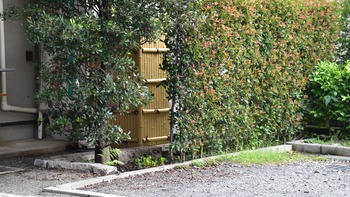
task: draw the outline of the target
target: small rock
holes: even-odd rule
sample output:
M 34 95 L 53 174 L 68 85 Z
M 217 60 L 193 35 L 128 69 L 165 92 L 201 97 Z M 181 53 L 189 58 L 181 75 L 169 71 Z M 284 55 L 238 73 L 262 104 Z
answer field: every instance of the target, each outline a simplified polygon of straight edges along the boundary
M 47 162 L 44 160 L 39 159 L 35 159 L 34 162 L 34 166 L 45 168 L 47 167 Z

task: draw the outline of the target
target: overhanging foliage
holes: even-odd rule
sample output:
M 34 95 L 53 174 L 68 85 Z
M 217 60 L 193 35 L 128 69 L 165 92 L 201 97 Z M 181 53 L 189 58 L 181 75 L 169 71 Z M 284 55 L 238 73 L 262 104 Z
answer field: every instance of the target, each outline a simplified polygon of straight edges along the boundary
M 87 139 L 89 143 L 102 147 L 116 141 L 123 139 L 127 136 L 118 125 L 113 125 L 112 122 L 115 117 L 115 113 L 125 113 L 132 107 L 148 103 L 151 99 L 151 95 L 147 88 L 142 85 L 142 77 L 131 56 L 140 46 L 143 41 L 153 41 L 161 34 L 162 26 L 159 19 L 160 7 L 156 0 L 117 1 L 113 0 L 64 0 L 60 1 L 44 0 L 37 3 L 30 3 L 23 8 L 10 7 L 5 14 L 5 18 L 12 19 L 19 17 L 25 17 L 26 21 L 25 27 L 27 36 L 30 42 L 39 46 L 50 55 L 50 60 L 39 65 L 39 74 L 38 78 L 41 84 L 41 88 L 37 96 L 38 102 L 49 105 L 48 113 L 52 121 L 50 125 L 51 129 L 60 133 L 66 134 L 71 141 L 76 141 L 80 139 Z

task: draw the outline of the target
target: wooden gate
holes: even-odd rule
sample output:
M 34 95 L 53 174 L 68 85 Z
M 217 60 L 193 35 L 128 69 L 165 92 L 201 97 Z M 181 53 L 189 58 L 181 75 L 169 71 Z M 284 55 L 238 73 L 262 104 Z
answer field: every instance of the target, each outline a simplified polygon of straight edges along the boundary
M 131 139 L 124 142 L 118 145 L 119 148 L 126 147 L 147 146 L 168 143 L 168 138 L 170 129 L 169 122 L 169 103 L 167 97 L 166 89 L 161 86 L 157 87 L 160 83 L 166 79 L 166 73 L 159 68 L 159 67 L 163 60 L 162 58 L 164 53 L 168 51 L 163 42 L 158 41 L 157 43 L 147 43 L 143 45 L 133 57 L 140 70 L 141 74 L 145 76 L 148 89 L 154 94 L 154 98 L 153 102 L 147 106 L 141 106 L 125 115 L 117 115 L 116 124 L 121 126 L 125 132 L 131 131 Z

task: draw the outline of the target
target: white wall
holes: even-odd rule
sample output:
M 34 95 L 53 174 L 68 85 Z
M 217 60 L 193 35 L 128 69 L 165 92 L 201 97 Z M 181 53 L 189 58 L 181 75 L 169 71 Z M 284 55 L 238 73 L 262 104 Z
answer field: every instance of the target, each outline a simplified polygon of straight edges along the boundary
M 5 43 L 6 63 L 6 67 L 17 69 L 13 72 L 7 73 L 7 91 L 8 95 L 7 99 L 9 105 L 25 107 L 35 107 L 34 98 L 36 82 L 33 62 L 26 61 L 26 51 L 33 51 L 35 57 L 35 49 L 27 41 L 24 34 L 23 21 L 14 21 L 12 22 L 5 22 Z M 35 129 L 33 124 L 26 124 L 28 125 L 8 126 L 0 127 L 0 141 L 8 141 L 34 138 Z M 9 112 L 0 112 L 0 123 L 23 121 L 36 120 L 36 115 L 34 114 Z M 30 1 L 28 0 L 3 0 L 5 9 L 9 3 L 13 4 L 20 5 Z

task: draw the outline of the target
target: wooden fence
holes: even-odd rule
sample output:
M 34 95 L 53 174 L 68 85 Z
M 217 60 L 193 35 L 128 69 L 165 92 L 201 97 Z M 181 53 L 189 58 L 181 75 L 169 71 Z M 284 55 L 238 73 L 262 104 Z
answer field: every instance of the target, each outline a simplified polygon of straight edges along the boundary
M 126 133 L 130 131 L 131 135 L 131 139 L 124 142 L 117 146 L 121 148 L 125 147 L 148 146 L 168 143 L 168 138 L 170 129 L 169 122 L 169 102 L 167 98 L 166 88 L 157 85 L 166 79 L 166 73 L 158 68 L 162 62 L 163 54 L 168 51 L 163 42 L 159 41 L 155 43 L 147 43 L 143 45 L 133 57 L 142 74 L 146 77 L 146 84 L 149 89 L 154 95 L 154 99 L 152 103 L 146 106 L 141 106 L 133 110 L 129 113 L 125 115 L 117 115 L 117 120 L 114 124 L 120 125 Z

